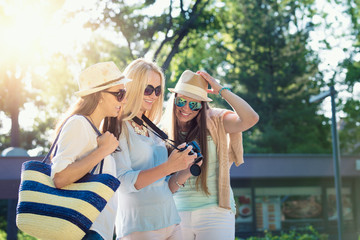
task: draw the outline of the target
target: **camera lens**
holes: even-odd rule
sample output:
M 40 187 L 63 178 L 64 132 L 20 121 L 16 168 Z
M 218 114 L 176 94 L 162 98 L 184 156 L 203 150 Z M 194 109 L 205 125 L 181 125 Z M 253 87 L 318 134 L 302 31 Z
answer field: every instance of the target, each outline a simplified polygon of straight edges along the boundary
M 194 164 L 190 167 L 190 171 L 193 176 L 199 176 L 201 172 L 201 170 L 200 166 L 196 165 L 198 164 Z

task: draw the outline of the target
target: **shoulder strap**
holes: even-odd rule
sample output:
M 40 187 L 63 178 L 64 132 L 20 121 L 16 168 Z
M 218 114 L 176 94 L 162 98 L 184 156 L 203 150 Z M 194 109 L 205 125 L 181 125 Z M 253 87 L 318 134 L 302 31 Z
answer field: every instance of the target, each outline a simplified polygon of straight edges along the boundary
M 88 121 L 94 130 L 98 135 L 99 136 L 101 136 L 101 134 L 99 130 L 98 130 L 96 126 L 94 126 L 94 124 L 86 117 L 82 115 L 80 116 L 82 116 Z
M 87 117 L 83 116 L 90 124 L 94 130 L 97 134 L 99 136 L 101 136 L 101 134 L 99 130 L 97 128 Z M 104 160 L 104 158 L 100 163 L 100 169 L 99 173 L 101 174 L 103 170 Z M 97 164 L 92 170 L 91 172 L 92 174 L 94 173 L 97 166 Z
M 42 161 L 44 163 L 49 159 L 51 154 L 53 150 L 56 145 L 57 142 L 60 135 L 61 130 L 60 130 L 51 147 L 48 153 Z
M 63 127 L 70 117 L 73 117 L 71 116 L 67 119 L 66 119 L 64 123 L 60 129 L 58 134 L 53 143 L 48 153 L 42 161 L 44 163 L 49 159 L 51 154 L 55 147 L 56 145 L 56 148 L 54 156 L 55 156 L 57 148 L 57 142 L 58 140 Z M 82 116 L 88 121 L 94 130 L 97 134 L 99 136 L 101 136 L 101 134 L 99 130 L 93 124 L 89 119 L 82 115 L 80 116 Z M 102 173 L 104 161 L 104 158 L 100 163 L 100 173 Z M 94 173 L 97 166 L 97 165 L 92 169 L 91 173 Z

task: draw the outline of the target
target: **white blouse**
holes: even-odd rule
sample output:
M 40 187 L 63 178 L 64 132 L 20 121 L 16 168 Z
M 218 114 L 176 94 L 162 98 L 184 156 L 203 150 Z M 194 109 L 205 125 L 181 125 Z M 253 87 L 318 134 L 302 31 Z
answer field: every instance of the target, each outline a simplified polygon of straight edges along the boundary
M 127 128 L 129 135 L 129 139 L 127 139 L 124 133 L 120 135 L 119 144 L 121 152 L 112 153 L 115 159 L 117 171 L 117 176 L 121 183 L 119 189 L 119 205 L 116 220 L 116 229 L 117 239 L 125 236 L 133 232 L 158 230 L 181 222 L 177 211 L 173 197 L 168 185 L 168 181 L 169 177 L 164 177 L 141 189 L 137 190 L 134 185 L 136 182 L 140 171 L 155 167 L 167 161 L 168 157 L 167 150 L 163 141 L 151 132 L 149 132 L 149 137 L 138 135 L 127 121 L 123 124 L 123 128 Z
M 74 115 L 67 120 L 62 129 L 58 141 L 56 154 L 52 161 L 51 177 L 53 178 L 55 174 L 62 171 L 70 164 L 86 156 L 98 147 L 97 142 L 97 134 L 84 116 Z M 95 231 L 101 235 L 105 240 L 109 240 L 113 239 L 115 218 L 117 209 L 117 195 L 117 190 L 113 197 L 110 199 L 105 207 L 93 224 L 90 229 Z M 110 155 L 104 158 L 103 172 L 116 177 L 116 168 L 114 158 Z M 99 165 L 95 172 L 95 173 L 99 173 Z

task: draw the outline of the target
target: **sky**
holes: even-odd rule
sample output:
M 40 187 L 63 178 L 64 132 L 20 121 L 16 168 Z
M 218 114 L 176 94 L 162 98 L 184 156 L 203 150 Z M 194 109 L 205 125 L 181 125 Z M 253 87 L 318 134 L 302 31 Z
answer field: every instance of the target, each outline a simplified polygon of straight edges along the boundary
M 35 44 L 34 52 L 29 52 L 29 58 L 34 57 L 39 47 L 43 53 L 50 55 L 57 51 L 67 54 L 71 54 L 74 50 L 74 46 L 84 44 L 91 37 L 91 31 L 82 27 L 83 22 L 90 16 L 96 16 L 98 14 L 92 7 L 97 0 L 66 0 L 62 6 L 62 10 L 69 10 L 73 11 L 82 8 L 88 9 L 86 13 L 77 14 L 75 19 L 70 22 L 59 21 L 63 18 L 64 11 L 58 11 L 52 18 L 44 14 L 32 3 L 40 0 L 0 0 L 0 6 L 10 5 L 5 10 L 7 14 L 12 15 L 15 20 L 11 26 L 5 26 L 0 25 L 3 36 L 7 36 L 5 44 L 12 47 L 16 46 L 17 51 L 29 51 L 29 47 L 24 43 L 23 39 L 27 39 L 26 43 L 30 43 Z M 316 0 L 316 7 L 330 13 L 326 19 L 314 16 L 313 23 L 319 23 L 329 22 L 334 24 L 330 30 L 322 27 L 311 33 L 309 45 L 313 50 L 318 51 L 321 60 L 320 69 L 325 71 L 325 78 L 329 79 L 333 76 L 333 72 L 339 70 L 338 65 L 343 59 L 347 57 L 347 53 L 343 52 L 344 47 L 350 48 L 355 40 L 348 37 L 342 37 L 351 29 L 349 16 L 342 13 L 344 9 L 333 6 L 325 0 Z M 34 110 L 34 106 L 30 103 L 27 103 L 19 116 L 19 122 L 21 127 L 27 130 L 31 129 L 35 116 L 39 113 Z M 8 134 L 10 130 L 11 124 L 10 119 L 6 117 L 4 113 L 0 111 L 0 120 L 4 126 L 0 130 L 0 134 Z M 158 14 L 168 5 L 169 1 L 157 1 L 154 8 L 145 10 L 152 14 Z M 322 108 L 320 112 L 326 114 L 324 115 L 331 118 L 330 98 L 326 98 L 323 102 Z M 328 50 L 321 50 L 322 46 L 318 43 L 325 38 L 331 44 L 332 48 Z M 339 97 L 344 98 L 352 96 L 339 86 L 335 86 L 336 89 L 340 90 Z M 356 95 L 360 98 L 360 83 L 354 87 L 357 89 Z M 1 49 L 2 55 L 11 54 L 6 48 Z M 345 77 L 345 72 L 337 74 L 338 80 Z M 115 38 L 111 33 L 107 33 L 109 38 Z M 26 57 L 20 61 L 27 61 Z

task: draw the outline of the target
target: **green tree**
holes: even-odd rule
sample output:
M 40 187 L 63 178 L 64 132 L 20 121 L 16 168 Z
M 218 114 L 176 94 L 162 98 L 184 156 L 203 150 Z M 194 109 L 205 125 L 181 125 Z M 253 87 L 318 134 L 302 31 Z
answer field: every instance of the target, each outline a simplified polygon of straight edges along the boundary
M 98 2 L 98 6 L 103 15 L 96 19 L 91 20 L 88 25 L 94 29 L 105 28 L 111 28 L 125 39 L 126 45 L 128 52 L 120 57 L 125 58 L 128 62 L 136 58 L 149 55 L 160 64 L 164 70 L 167 70 L 174 56 L 186 49 L 182 43 L 187 41 L 188 36 L 191 31 L 204 31 L 207 27 L 207 23 L 202 17 L 207 14 L 207 6 L 211 4 L 214 0 L 200 1 L 202 0 L 191 1 L 187 6 L 182 0 L 178 1 L 171 0 L 168 7 L 159 16 L 154 13 L 149 13 L 149 9 L 157 2 L 153 0 L 133 3 L 131 4 L 127 1 L 116 1 L 104 0 Z
M 0 44 L 0 49 L 2 53 L 2 58 L 0 62 L 0 92 L 1 96 L 0 101 L 0 110 L 11 119 L 11 129 L 10 136 L 1 136 L 0 150 L 10 146 L 15 147 L 21 147 L 28 149 L 37 144 L 37 139 L 28 142 L 23 140 L 28 136 L 35 136 L 39 135 L 42 128 L 31 131 L 25 131 L 20 128 L 19 123 L 19 113 L 24 108 L 24 104 L 28 102 L 33 102 L 35 106 L 40 106 L 47 102 L 42 99 L 41 94 L 48 91 L 48 88 L 44 88 L 45 84 L 43 75 L 39 78 L 37 71 L 37 67 L 45 67 L 40 62 L 49 60 L 42 57 L 44 51 L 41 47 L 37 37 L 32 38 L 25 41 L 18 41 L 17 35 L 10 35 L 22 29 L 11 28 L 24 24 L 17 19 L 12 13 L 11 9 L 13 6 L 11 2 L 5 2 L 0 5 L 0 22 L 2 37 Z M 52 15 L 63 3 L 63 0 L 58 0 L 48 4 L 45 2 L 39 2 L 33 7 L 40 8 L 45 13 L 43 21 L 49 21 Z M 48 121 L 42 118 L 41 121 Z M 36 85 L 41 87 L 36 89 Z M 11 43 L 15 40 L 15 44 Z
M 326 153 L 331 151 L 331 145 L 329 141 L 329 127 L 326 117 L 316 114 L 319 104 L 308 104 L 309 95 L 318 93 L 320 87 L 324 85 L 322 81 L 322 76 L 317 67 L 319 63 L 316 53 L 308 49 L 307 44 L 309 33 L 314 27 L 309 20 L 314 13 L 312 9 L 313 1 L 285 1 L 257 0 L 238 3 L 227 1 L 227 13 L 228 19 L 225 28 L 229 36 L 224 46 L 229 51 L 226 60 L 229 65 L 226 77 L 233 87 L 233 91 L 244 97 L 256 110 L 260 116 L 260 121 L 252 131 L 245 135 L 249 144 L 246 147 L 248 152 L 261 153 Z
M 315 14 L 312 8 L 313 1 L 256 1 L 244 2 L 222 1 L 196 1 L 185 10 L 182 0 L 177 8 L 174 1 L 170 1 L 168 10 L 158 16 L 151 16 L 141 13 L 148 7 L 153 5 L 156 1 L 148 1 L 138 4 L 126 5 L 123 1 L 107 3 L 104 15 L 105 22 L 114 24 L 114 30 L 120 32 L 126 39 L 130 59 L 153 53 L 154 59 L 161 63 L 166 71 L 168 78 L 167 86 L 172 87 L 184 69 L 204 69 L 232 86 L 233 91 L 246 99 L 260 114 L 260 123 L 253 129 L 245 133 L 247 152 L 280 153 L 326 153 L 331 151 L 328 119 L 316 113 L 320 105 L 308 103 L 309 95 L 318 93 L 321 86 L 324 86 L 322 74 L 317 69 L 319 62 L 316 54 L 307 48 L 309 33 L 314 27 L 309 19 Z M 214 103 L 226 106 L 223 100 L 216 98 Z M 93 27 L 100 28 L 101 24 L 92 24 Z
M 319 93 L 320 87 L 324 86 L 323 76 L 317 67 L 319 63 L 317 55 L 307 47 L 309 32 L 313 30 L 314 26 L 309 19 L 316 13 L 312 11 L 313 1 L 300 2 L 294 1 L 259 1 L 239 2 L 225 1 L 220 5 L 208 5 L 207 12 L 213 16 L 205 32 L 191 31 L 186 42 L 182 43 L 187 50 L 179 53 L 174 57 L 170 67 L 172 71 L 171 81 L 167 84 L 172 87 L 183 70 L 188 69 L 196 70 L 203 69 L 221 80 L 223 84 L 231 85 L 233 91 L 248 101 L 260 115 L 260 122 L 254 127 L 245 133 L 245 152 L 262 153 L 327 153 L 331 151 L 330 135 L 330 127 L 327 120 L 324 116 L 317 114 L 320 105 L 307 103 L 310 95 Z M 224 100 L 213 96 L 215 106 L 227 106 Z
M 359 113 L 360 109 L 360 94 L 359 90 L 355 91 L 354 87 L 357 86 L 359 89 L 360 83 L 360 61 L 356 60 L 356 56 L 360 55 L 360 27 L 359 23 L 360 15 L 360 1 L 351 0 L 346 3 L 348 3 L 348 12 L 351 17 L 352 21 L 352 33 L 356 40 L 349 58 L 344 61 L 342 67 L 347 70 L 345 80 L 341 83 L 347 87 L 347 91 L 351 93 L 351 97 L 342 105 L 342 109 L 346 116 L 341 119 L 341 127 L 339 133 L 340 145 L 340 149 L 343 154 L 360 154 L 360 117 Z
M 319 92 L 320 87 L 324 86 L 322 73 L 317 69 L 319 62 L 316 54 L 307 47 L 309 33 L 314 27 L 310 20 L 315 13 L 313 9 L 313 1 L 301 1 L 289 0 L 285 1 L 257 0 L 243 2 L 207 0 L 199 0 L 187 2 L 171 0 L 162 13 L 148 11 L 159 2 L 154 0 L 138 2 L 102 0 L 97 2 L 100 15 L 89 21 L 88 26 L 95 30 L 94 36 L 82 53 L 69 61 L 68 57 L 59 56 L 51 63 L 47 64 L 47 70 L 41 75 L 36 75 L 34 69 L 22 71 L 31 77 L 31 82 L 38 91 L 31 93 L 41 97 L 35 98 L 38 106 L 48 112 L 47 116 L 35 126 L 34 132 L 24 133 L 24 138 L 45 138 L 44 132 L 53 122 L 59 112 L 64 112 L 71 100 L 71 93 L 76 89 L 75 84 L 69 84 L 72 74 L 68 66 L 85 66 L 99 61 L 113 60 L 123 69 L 133 58 L 149 56 L 158 62 L 163 68 L 167 76 L 167 87 L 173 86 L 181 73 L 186 69 L 196 70 L 203 69 L 232 87 L 233 91 L 248 101 L 260 115 L 261 120 L 255 127 L 245 133 L 246 142 L 245 147 L 247 152 L 261 153 L 322 153 L 331 151 L 330 134 L 328 119 L 316 113 L 320 105 L 308 103 L 309 96 Z M 215 105 L 227 106 L 225 101 L 220 98 L 213 97 Z M 106 38 L 105 31 L 110 31 L 116 39 Z M 0 81 L 4 81 L 10 71 L 6 70 L 0 72 L 5 74 Z M 25 101 L 33 101 L 34 97 L 24 98 L 19 110 Z M 36 79 L 43 79 L 47 79 L 44 83 L 36 84 Z M 4 111 L 4 105 L 0 104 L 0 109 Z M 8 144 L 6 139 L 1 143 Z M 70 13 L 67 20 L 71 21 Z M 25 91 L 21 90 L 20 97 Z

